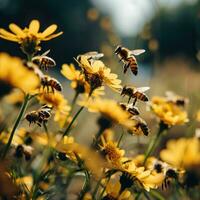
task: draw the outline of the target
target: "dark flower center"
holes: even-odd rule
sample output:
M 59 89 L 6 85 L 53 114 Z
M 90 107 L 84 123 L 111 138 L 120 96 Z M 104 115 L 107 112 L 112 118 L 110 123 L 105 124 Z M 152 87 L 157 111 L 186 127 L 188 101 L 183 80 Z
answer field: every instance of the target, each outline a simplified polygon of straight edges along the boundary
M 11 85 L 5 81 L 1 80 L 0 81 L 0 98 L 10 93 L 13 88 L 12 85 Z

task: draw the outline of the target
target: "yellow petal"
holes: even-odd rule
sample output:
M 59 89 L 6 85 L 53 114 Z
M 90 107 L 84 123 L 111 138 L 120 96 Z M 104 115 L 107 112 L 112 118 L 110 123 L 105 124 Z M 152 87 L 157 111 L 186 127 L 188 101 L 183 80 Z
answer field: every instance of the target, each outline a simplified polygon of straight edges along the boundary
M 40 24 L 38 20 L 32 20 L 30 24 L 29 25 L 29 31 L 34 34 L 37 34 L 39 30 L 40 26 Z
M 9 37 L 1 35 L 0 34 L 0 38 L 4 38 L 3 39 L 15 42 L 18 42 L 18 39 L 16 38 Z
M 58 25 L 54 24 L 50 26 L 41 33 L 42 38 L 43 37 L 46 37 L 50 35 L 54 32 L 56 31 L 57 27 L 57 26 Z
M 9 25 L 10 30 L 18 36 L 21 37 L 25 37 L 26 35 L 20 27 L 15 24 L 14 25 L 13 23 Z
M 0 29 L 0 34 L 1 34 L 6 37 L 9 37 L 16 38 L 16 35 L 13 34 L 9 32 L 4 29 Z
M 51 35 L 50 36 L 45 38 L 40 38 L 44 41 L 47 41 L 59 36 L 63 34 L 63 32 L 59 32 L 59 33 Z

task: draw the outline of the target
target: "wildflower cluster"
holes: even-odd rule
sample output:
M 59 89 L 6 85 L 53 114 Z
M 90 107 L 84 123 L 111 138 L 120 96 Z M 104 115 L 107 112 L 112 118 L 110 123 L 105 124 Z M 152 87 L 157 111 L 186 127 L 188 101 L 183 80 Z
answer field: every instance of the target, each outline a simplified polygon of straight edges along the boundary
M 75 64 L 62 64 L 61 74 L 69 81 L 75 97 L 70 104 L 64 95 L 69 93 L 59 81 L 48 74 L 48 68 L 57 67 L 54 59 L 48 56 L 49 50 L 40 55 L 41 48 L 40 43 L 60 36 L 63 32 L 55 33 L 57 25 L 51 25 L 44 32 L 39 32 L 40 23 L 36 20 L 32 20 L 27 28 L 22 29 L 13 23 L 9 25 L 10 32 L 0 28 L 0 37 L 18 43 L 22 51 L 27 57 L 23 60 L 3 52 L 0 55 L 0 99 L 3 106 L 0 112 L 0 199 L 71 199 L 70 189 L 76 188 L 74 194 L 77 199 L 91 200 L 96 199 L 104 200 L 153 199 L 164 199 L 165 191 L 169 190 L 170 195 L 177 199 L 176 195 L 192 195 L 191 191 L 198 191 L 200 184 L 200 142 L 197 136 L 181 138 L 168 141 L 166 145 L 157 155 L 154 151 L 162 138 L 173 126 L 186 124 L 189 120 L 186 110 L 188 100 L 171 92 L 167 92 L 165 97 L 154 96 L 150 101 L 146 93 L 151 88 L 147 87 L 136 87 L 134 83 L 125 86 L 117 75 L 103 62 L 103 53 L 93 51 L 78 55 L 74 60 Z M 140 74 L 136 56 L 146 51 L 142 49 L 132 50 L 118 45 L 113 51 L 123 64 L 124 77 L 130 68 L 132 77 Z M 90 137 L 90 144 L 81 142 L 75 133 L 82 134 L 80 122 L 77 118 L 84 109 L 90 113 L 95 113 L 99 115 L 97 119 L 98 131 L 94 132 L 88 128 L 94 135 Z M 125 143 L 125 138 L 147 138 L 153 136 L 148 142 L 146 151 L 142 149 L 139 154 L 135 146 L 130 152 L 121 145 Z M 139 106 L 148 106 L 158 120 L 158 130 L 157 134 L 150 131 L 148 124 L 143 118 Z M 115 95 L 124 97 L 122 101 L 102 97 L 105 93 L 107 85 Z M 17 118 L 14 113 L 10 114 L 10 110 L 18 110 L 21 105 Z M 171 188 L 175 188 L 176 192 L 170 192 Z M 12 116 L 7 120 L 7 115 Z

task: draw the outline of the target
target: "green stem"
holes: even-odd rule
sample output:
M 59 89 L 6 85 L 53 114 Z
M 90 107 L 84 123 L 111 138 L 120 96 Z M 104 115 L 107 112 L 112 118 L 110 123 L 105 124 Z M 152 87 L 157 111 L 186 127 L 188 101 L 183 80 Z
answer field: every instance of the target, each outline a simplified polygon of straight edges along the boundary
M 71 127 L 78 116 L 84 108 L 84 106 L 82 106 L 77 112 L 68 126 L 63 134 L 63 137 L 67 135 L 69 135 L 69 131 L 71 128 Z
M 110 174 L 109 177 L 107 179 L 105 186 L 104 186 L 102 191 L 99 197 L 100 200 L 101 200 L 106 189 L 106 187 L 110 180 L 111 176 Z
M 145 158 L 143 164 L 145 165 L 146 162 L 149 156 L 154 152 L 155 148 L 158 144 L 163 133 L 165 131 L 168 129 L 167 125 L 166 125 L 162 122 L 160 122 L 159 129 L 157 133 L 154 138 L 155 139 L 150 140 L 152 141 L 150 142 L 148 147 L 145 153 Z
M 118 141 L 117 147 L 119 147 L 122 139 L 124 135 L 124 130 L 122 129 L 123 130 Z
M 2 155 L 2 159 L 4 158 L 9 150 L 10 146 L 12 142 L 13 137 L 21 120 L 22 116 L 23 118 L 24 113 L 26 110 L 29 100 L 30 100 L 29 95 L 30 94 L 27 94 L 24 99 L 24 101 L 22 105 L 21 109 L 16 120 L 13 128 L 10 135 L 8 142 L 5 147 L 4 151 Z
M 95 200 L 96 199 L 96 195 L 101 182 L 101 179 L 99 179 L 95 187 L 94 191 L 92 195 L 92 199 Z
M 88 191 L 90 187 L 90 175 L 88 171 L 86 170 L 84 170 L 85 176 L 85 181 L 83 187 L 81 191 L 78 199 L 81 200 L 83 200 L 84 196 Z

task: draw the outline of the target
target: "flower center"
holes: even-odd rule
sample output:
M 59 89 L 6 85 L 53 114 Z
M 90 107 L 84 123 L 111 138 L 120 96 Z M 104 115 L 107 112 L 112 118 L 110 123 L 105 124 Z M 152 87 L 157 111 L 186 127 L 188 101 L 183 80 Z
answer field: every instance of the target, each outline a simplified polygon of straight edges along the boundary
M 38 45 L 38 42 L 36 37 L 34 36 L 30 36 L 32 37 L 27 37 L 24 39 L 23 40 L 21 44 L 21 48 L 24 53 L 28 55 L 34 55 L 38 50 L 39 52 L 40 48 Z

